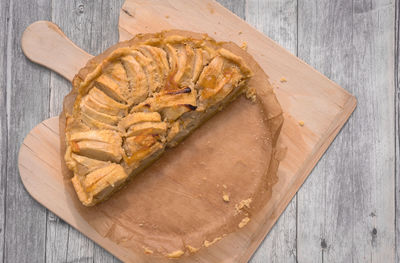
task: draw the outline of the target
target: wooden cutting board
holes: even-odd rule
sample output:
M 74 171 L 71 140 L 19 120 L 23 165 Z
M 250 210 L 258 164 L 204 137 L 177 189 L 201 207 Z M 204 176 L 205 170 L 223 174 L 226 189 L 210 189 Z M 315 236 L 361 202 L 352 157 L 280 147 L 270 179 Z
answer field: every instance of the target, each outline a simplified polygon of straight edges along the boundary
M 195 260 L 199 262 L 247 262 L 278 218 L 356 107 L 356 99 L 346 91 L 291 54 L 283 48 L 214 1 L 160 0 L 143 1 L 128 0 L 122 7 L 119 23 L 120 40 L 125 40 L 137 33 L 155 32 L 165 29 L 177 28 L 207 33 L 218 40 L 229 40 L 240 44 L 246 41 L 249 51 L 269 76 L 284 111 L 285 120 L 279 143 L 287 148 L 286 158 L 281 162 L 278 173 L 279 180 L 266 207 L 260 212 L 261 216 L 248 226 L 248 231 L 233 236 L 233 241 L 215 244 L 211 251 L 201 253 L 195 257 L 186 257 L 181 260 L 189 263 Z M 61 168 L 59 141 L 58 116 L 44 121 L 34 128 L 26 137 L 20 149 L 19 162 L 20 176 L 27 190 L 36 200 L 121 260 L 131 262 L 155 262 L 147 256 L 123 247 L 100 235 L 83 219 L 74 206 L 69 193 L 65 190 Z M 28 58 L 53 70 L 70 80 L 91 56 L 73 44 L 55 24 L 41 20 L 29 26 L 22 37 L 22 48 Z M 287 82 L 280 82 L 281 78 L 285 78 Z M 304 126 L 298 124 L 304 121 Z

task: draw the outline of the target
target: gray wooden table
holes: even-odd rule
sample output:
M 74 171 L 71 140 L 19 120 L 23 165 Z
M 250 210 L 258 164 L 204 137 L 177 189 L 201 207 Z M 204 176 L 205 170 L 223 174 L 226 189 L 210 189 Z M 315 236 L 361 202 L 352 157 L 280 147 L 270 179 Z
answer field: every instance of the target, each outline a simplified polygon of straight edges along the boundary
M 350 119 L 253 257 L 252 262 L 400 262 L 400 163 L 399 140 L 400 124 L 399 51 L 400 5 L 397 0 L 222 0 L 222 4 L 349 91 L 358 98 L 358 107 Z M 119 10 L 124 0 L 101 1 L 77 0 L 38 0 L 34 1 L 2 0 L 0 4 L 0 164 L 1 168 L 0 191 L 0 257 L 5 262 L 119 262 L 115 258 L 33 200 L 25 190 L 19 177 L 17 166 L 17 156 L 20 144 L 27 133 L 42 120 L 60 114 L 62 97 L 71 89 L 69 82 L 52 72 L 28 61 L 21 52 L 20 40 L 23 30 L 31 23 L 37 20 L 50 20 L 58 24 L 73 41 L 91 54 L 97 54 L 116 42 L 118 38 L 117 26 Z

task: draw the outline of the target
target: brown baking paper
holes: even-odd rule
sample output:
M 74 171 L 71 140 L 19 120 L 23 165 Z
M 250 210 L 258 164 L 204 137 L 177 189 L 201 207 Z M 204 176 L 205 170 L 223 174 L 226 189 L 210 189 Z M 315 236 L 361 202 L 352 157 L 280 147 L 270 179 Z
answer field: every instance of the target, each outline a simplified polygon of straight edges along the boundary
M 265 206 L 271 195 L 272 186 L 277 182 L 276 173 L 279 163 L 276 144 L 283 121 L 281 108 L 273 92 L 267 76 L 251 56 L 233 43 L 223 43 L 222 46 L 245 58 L 246 62 L 255 74 L 249 82 L 249 87 L 257 90 L 257 101 L 253 102 L 241 97 L 204 124 L 175 148 L 167 150 L 159 160 L 133 179 L 122 189 L 106 201 L 90 208 L 84 207 L 77 198 L 70 181 L 71 172 L 64 166 L 65 184 L 81 215 L 102 235 L 122 246 L 141 253 L 150 253 L 149 257 L 163 257 L 170 253 L 181 250 L 190 255 L 189 247 L 206 249 L 213 240 L 217 241 L 221 238 L 229 238 L 229 233 L 237 231 L 246 231 L 246 218 L 250 219 Z M 73 82 L 75 88 L 94 67 L 110 53 L 117 48 L 135 43 L 154 36 L 154 34 L 138 35 L 130 41 L 119 43 L 93 59 L 78 73 Z M 71 113 L 77 93 L 75 89 L 64 100 L 64 109 L 60 117 L 60 135 L 62 154 L 65 154 L 65 113 Z M 162 33 L 166 35 L 180 34 L 200 39 L 203 35 L 185 31 L 174 30 Z

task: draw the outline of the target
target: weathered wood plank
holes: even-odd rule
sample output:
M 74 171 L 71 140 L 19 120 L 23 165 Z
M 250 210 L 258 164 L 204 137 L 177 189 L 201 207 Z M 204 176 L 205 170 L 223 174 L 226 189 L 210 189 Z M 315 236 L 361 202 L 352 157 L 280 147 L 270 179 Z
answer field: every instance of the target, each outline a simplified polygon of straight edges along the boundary
M 252 0 L 246 0 L 246 21 L 276 41 L 281 45 L 294 54 L 296 54 L 297 44 L 297 0 L 274 0 L 270 1 Z M 252 258 L 252 262 L 266 262 L 266 258 L 270 262 L 296 262 L 296 250 L 297 246 L 296 241 L 296 217 L 297 203 L 295 197 L 290 203 L 284 212 L 269 233 L 267 237 Z M 277 82 L 273 85 L 279 85 Z
M 349 1 L 345 0 L 333 1 L 308 1 L 300 0 L 298 9 L 299 45 L 298 53 L 301 58 L 357 96 L 359 105 L 354 114 L 313 172 L 298 194 L 298 262 L 383 262 L 394 262 L 394 167 L 394 102 L 393 97 L 394 47 L 394 1 Z
M 93 257 L 93 249 L 94 243 L 79 232 L 71 227 L 70 227 L 69 231 L 67 249 L 67 253 L 65 262 L 73 262 L 86 263 L 84 262 L 90 263 L 94 262 Z
M 30 23 L 40 19 L 49 19 L 51 14 L 50 1 L 46 0 L 24 2 L 20 1 L 9 1 L 11 8 L 10 25 L 8 37 L 8 64 L 7 97 L 8 117 L 7 164 L 5 224 L 5 241 L 3 262 L 43 262 L 45 258 L 46 210 L 33 200 L 25 190 L 18 175 L 18 151 L 24 137 L 35 125 L 48 117 L 49 85 L 49 72 L 41 67 L 29 62 L 24 56 L 20 47 L 21 34 Z
M 7 159 L 8 153 L 7 148 L 7 126 L 8 128 L 7 119 L 7 53 L 9 50 L 7 48 L 9 17 L 9 2 L 0 1 L 0 6 L 0 74 L 0 145 L 0 149 L 2 153 L 0 157 L 0 258 L 3 258 L 4 249 L 4 241 L 5 207 L 5 195 L 7 172 Z
M 396 128 L 395 126 L 396 146 L 396 150 L 395 154 L 396 162 L 395 178 L 396 182 L 395 188 L 396 194 L 396 199 L 395 203 L 396 215 L 395 227 L 396 235 L 396 245 L 395 249 L 396 253 L 396 262 L 400 262 L 400 65 L 400 26 L 400 1 L 396 0 L 395 7 L 396 11 L 395 18 L 395 95 L 395 104 L 396 116 L 395 120 Z
M 47 220 L 46 251 L 46 263 L 57 262 L 65 262 L 66 260 L 68 245 L 69 225 L 60 219 L 55 215 L 49 211 L 47 211 Z

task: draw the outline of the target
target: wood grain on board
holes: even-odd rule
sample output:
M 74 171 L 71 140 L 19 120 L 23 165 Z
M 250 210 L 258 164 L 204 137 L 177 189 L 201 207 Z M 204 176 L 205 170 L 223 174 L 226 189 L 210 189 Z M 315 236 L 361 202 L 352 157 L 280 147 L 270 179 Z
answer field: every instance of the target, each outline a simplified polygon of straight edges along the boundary
M 49 116 L 43 109 L 50 108 L 50 116 L 58 115 L 63 97 L 70 88 L 69 83 L 61 77 L 27 61 L 19 49 L 20 38 L 23 31 L 29 24 L 37 20 L 50 19 L 59 24 L 68 37 L 91 54 L 98 54 L 108 46 L 118 41 L 117 22 L 120 7 L 124 0 L 110 1 L 102 1 L 102 4 L 84 0 L 72 1 L 32 1 L 24 3 L 20 1 L 11 0 L 0 3 L 0 40 L 2 69 L 0 75 L 2 86 L 0 93 L 1 125 L 0 147 L 3 153 L 1 157 L 1 192 L 5 199 L 1 201 L 0 253 L 5 262 L 23 262 L 27 255 L 21 251 L 31 251 L 28 258 L 32 262 L 43 262 L 43 257 L 48 262 L 112 262 L 117 260 L 78 232 L 50 213 L 46 216 L 36 216 L 45 210 L 28 196 L 17 176 L 17 152 L 24 136 L 38 123 Z M 397 80 L 399 75 L 398 66 L 399 55 L 398 48 L 398 33 L 395 41 L 378 34 L 394 34 L 394 25 L 387 23 L 387 19 L 394 19 L 394 15 L 380 12 L 392 8 L 395 1 L 378 3 L 374 1 L 354 1 L 356 6 L 365 6 L 347 13 L 346 21 L 357 17 L 366 23 L 353 25 L 351 30 L 347 21 L 345 27 L 338 28 L 334 24 L 340 19 L 332 19 L 336 12 L 347 6 L 348 1 L 340 1 L 328 8 L 320 1 L 309 1 L 299 0 L 298 7 L 306 2 L 308 8 L 314 12 L 311 17 L 305 8 L 295 16 L 283 14 L 285 10 L 280 3 L 291 1 L 267 0 L 265 5 L 258 5 L 259 12 L 249 16 L 250 6 L 259 1 L 248 0 L 244 1 L 220 1 L 240 16 L 245 12 L 248 21 L 264 31 L 279 43 L 288 48 L 281 39 L 286 41 L 289 35 L 283 27 L 278 27 L 278 23 L 286 24 L 286 19 L 290 19 L 290 25 L 297 28 L 297 20 L 303 21 L 303 28 L 309 27 L 312 33 L 298 35 L 305 47 L 315 51 L 319 50 L 320 59 L 315 53 L 312 60 L 300 54 L 303 59 L 358 96 L 360 104 L 351 119 L 353 127 L 371 119 L 381 118 L 380 112 L 388 108 L 390 103 L 397 99 L 397 130 L 395 134 L 397 141 L 397 163 L 396 183 L 385 180 L 385 191 L 379 192 L 383 196 L 375 201 L 374 207 L 383 207 L 395 191 L 397 196 L 397 205 L 388 209 L 392 211 L 396 208 L 397 248 L 385 242 L 397 256 L 396 262 L 400 260 L 400 220 L 399 214 L 400 192 L 398 136 L 399 86 L 396 80 L 396 93 L 390 98 L 379 97 L 379 103 L 369 104 L 360 100 L 374 100 L 374 98 L 359 97 L 360 93 L 368 94 L 381 89 L 387 90 L 391 76 L 383 77 L 382 71 L 376 71 L 364 67 L 365 75 L 376 81 L 375 86 L 365 82 L 363 75 L 355 74 L 350 82 L 338 78 L 342 73 L 345 77 L 349 68 L 353 72 L 359 72 L 357 61 L 361 60 L 365 53 L 379 49 L 392 51 L 396 42 L 396 58 Z M 331 194 L 326 198 L 323 206 L 319 206 L 316 195 L 310 200 L 304 198 L 298 201 L 299 206 L 320 207 L 311 209 L 317 211 L 310 214 L 303 213 L 298 215 L 299 219 L 296 225 L 283 223 L 281 229 L 272 236 L 279 243 L 265 250 L 267 254 L 256 253 L 253 262 L 283 262 L 277 247 L 291 239 L 291 231 L 301 231 L 305 228 L 311 233 L 317 233 L 313 239 L 296 239 L 297 262 L 332 262 L 331 256 L 323 257 L 327 250 L 348 254 L 348 247 L 344 247 L 343 243 L 348 245 L 356 251 L 348 257 L 356 261 L 362 261 L 357 251 L 360 243 L 364 244 L 372 241 L 370 225 L 362 223 L 365 227 L 360 230 L 357 214 L 346 214 L 347 226 L 340 227 L 351 233 L 361 231 L 364 235 L 337 235 L 335 225 L 325 224 L 323 228 L 325 232 L 337 236 L 323 243 L 320 224 L 314 221 L 317 217 L 323 217 L 326 212 L 333 218 L 340 218 L 344 216 L 340 210 L 330 209 L 338 202 L 350 201 L 352 207 L 357 207 L 371 198 L 364 194 L 359 199 L 351 189 L 352 185 L 343 184 L 341 188 L 347 188 L 333 199 Z M 337 53 L 342 53 L 349 47 L 338 44 L 334 47 L 328 42 L 336 36 L 313 39 L 325 31 L 335 35 L 354 31 L 358 36 L 371 34 L 369 42 L 357 42 L 356 51 L 348 61 L 344 69 L 340 63 L 331 65 L 331 71 L 321 66 L 324 60 L 329 62 L 330 56 L 323 49 L 335 48 Z M 370 140 L 364 136 L 350 144 L 345 138 L 358 136 L 347 125 L 331 148 L 337 153 L 332 155 L 330 149 L 323 159 L 332 166 L 338 165 L 344 157 L 338 156 L 339 148 L 355 148 L 371 144 Z M 365 154 L 352 154 L 346 156 L 348 162 L 363 166 Z M 327 167 L 312 173 L 307 183 L 314 178 L 324 177 L 326 173 L 335 173 Z M 320 20 L 315 19 L 326 15 L 331 17 L 321 32 L 317 31 Z M 371 171 L 363 171 L 367 185 L 371 185 L 376 178 Z M 394 148 L 389 147 L 374 155 L 380 161 Z M 320 185 L 311 183 L 299 191 L 318 191 Z M 371 256 L 376 247 L 363 245 L 365 254 Z M 50 91 L 50 97 L 33 94 L 33 86 L 42 94 Z M 370 16 L 377 17 L 386 24 L 371 23 Z M 269 243 L 272 235 L 269 235 L 259 250 L 264 250 L 265 244 Z M 380 262 L 379 259 L 370 257 L 364 262 Z M 363 63 L 369 64 L 378 63 L 370 58 Z M 343 178 L 336 173 L 336 183 L 340 183 Z M 391 130 L 384 132 L 382 127 L 377 128 L 388 137 Z M 379 214 L 381 222 L 385 221 L 386 214 Z M 396 27 L 397 34 L 399 29 L 399 19 L 397 14 Z M 377 229 L 377 237 L 385 233 Z M 351 86 L 357 82 L 357 92 Z M 6 245 L 1 245 L 7 233 Z M 15 103 L 29 103 L 25 107 Z M 357 112 L 368 111 L 368 116 Z M 270 32 L 274 26 L 278 30 Z M 292 258 L 285 262 L 295 262 Z M 394 225 L 395 220 L 388 225 Z M 262 14 L 269 14 L 268 18 Z M 6 218 L 7 210 L 10 214 Z M 399 6 L 396 0 L 397 10 Z

